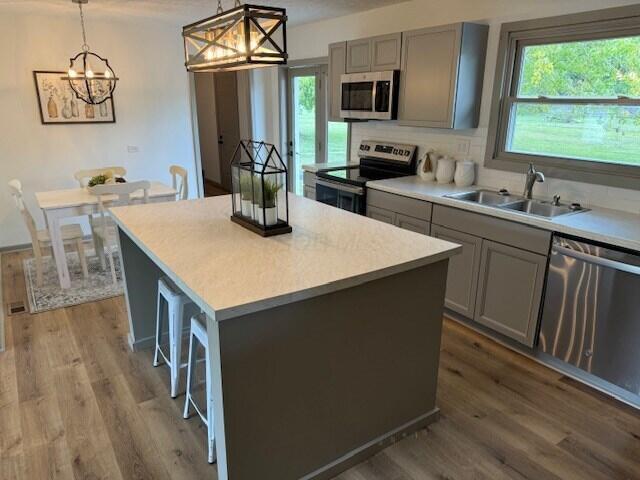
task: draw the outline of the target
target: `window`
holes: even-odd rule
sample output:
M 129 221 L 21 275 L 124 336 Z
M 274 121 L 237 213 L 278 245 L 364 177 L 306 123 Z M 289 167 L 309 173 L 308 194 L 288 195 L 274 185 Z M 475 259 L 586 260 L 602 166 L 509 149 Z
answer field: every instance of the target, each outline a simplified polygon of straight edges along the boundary
M 490 167 L 523 172 L 527 163 L 534 162 L 552 176 L 613 185 L 640 188 L 640 30 L 637 17 L 630 15 L 616 19 L 607 18 L 607 14 L 621 16 L 621 9 L 606 11 L 504 25 L 500 51 L 490 130 L 490 141 L 486 164 Z M 627 13 L 640 13 L 638 7 L 628 7 Z M 535 29 L 536 23 L 544 24 L 543 28 Z

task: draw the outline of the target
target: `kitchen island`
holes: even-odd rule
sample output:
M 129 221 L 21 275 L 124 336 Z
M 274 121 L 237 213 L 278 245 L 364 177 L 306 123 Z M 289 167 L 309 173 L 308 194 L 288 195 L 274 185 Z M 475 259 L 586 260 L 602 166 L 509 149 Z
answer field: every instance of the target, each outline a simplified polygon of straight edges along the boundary
M 119 232 L 130 326 L 130 346 L 135 350 L 154 346 L 157 279 L 166 274 L 206 313 L 214 387 L 213 406 L 219 480 L 329 478 L 402 437 L 435 421 L 439 412 L 435 404 L 442 316 L 448 259 L 460 251 L 458 245 L 406 231 L 300 197 L 290 196 L 290 221 L 294 233 L 268 238 L 261 237 L 230 221 L 231 199 L 227 196 L 188 201 L 112 208 Z

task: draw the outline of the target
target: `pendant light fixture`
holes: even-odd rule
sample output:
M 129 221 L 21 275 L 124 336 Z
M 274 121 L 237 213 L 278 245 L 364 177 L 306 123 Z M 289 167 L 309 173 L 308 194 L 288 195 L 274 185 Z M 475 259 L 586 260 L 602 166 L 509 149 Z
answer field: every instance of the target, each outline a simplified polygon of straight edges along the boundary
M 87 42 L 84 20 L 83 4 L 87 4 L 89 0 L 70 0 L 74 3 L 78 5 L 79 9 L 83 42 L 82 51 L 70 59 L 70 64 L 67 75 L 61 78 L 68 81 L 77 98 L 88 104 L 98 105 L 110 99 L 116 86 L 117 78 L 107 59 L 91 51 Z
M 286 10 L 281 8 L 241 4 L 239 0 L 235 0 L 234 8 L 224 11 L 220 0 L 218 0 L 218 7 L 216 15 L 183 27 L 183 33 L 185 52 L 185 65 L 188 71 L 232 71 L 287 63 L 286 30 Z

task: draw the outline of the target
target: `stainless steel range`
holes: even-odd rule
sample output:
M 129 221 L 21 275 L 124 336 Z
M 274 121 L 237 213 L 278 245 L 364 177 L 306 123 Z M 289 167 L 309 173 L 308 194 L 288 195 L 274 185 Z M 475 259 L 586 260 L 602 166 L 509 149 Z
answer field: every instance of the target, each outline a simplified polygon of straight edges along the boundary
M 365 140 L 359 146 L 358 155 L 360 159 L 360 165 L 334 170 L 322 170 L 317 173 L 316 188 L 316 200 L 339 208 L 363 215 L 366 215 L 366 185 L 368 181 L 414 175 L 416 170 L 416 146 Z

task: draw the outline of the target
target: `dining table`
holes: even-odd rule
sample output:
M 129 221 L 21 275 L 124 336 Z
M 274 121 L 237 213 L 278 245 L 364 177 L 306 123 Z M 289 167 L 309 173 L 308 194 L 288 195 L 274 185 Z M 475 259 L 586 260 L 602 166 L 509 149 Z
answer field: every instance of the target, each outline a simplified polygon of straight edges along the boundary
M 49 233 L 54 258 L 56 265 L 61 288 L 65 289 L 70 288 L 71 283 L 61 231 L 61 223 L 64 218 L 87 216 L 98 213 L 99 209 L 98 197 L 94 195 L 86 188 L 73 188 L 69 189 L 35 192 L 36 202 L 43 212 Z M 161 182 L 152 181 L 148 194 L 148 202 L 153 203 L 175 201 L 177 192 L 174 188 Z M 131 204 L 142 203 L 145 197 L 142 190 L 131 194 L 130 200 Z M 103 196 L 103 203 L 107 207 L 117 200 L 117 196 Z

